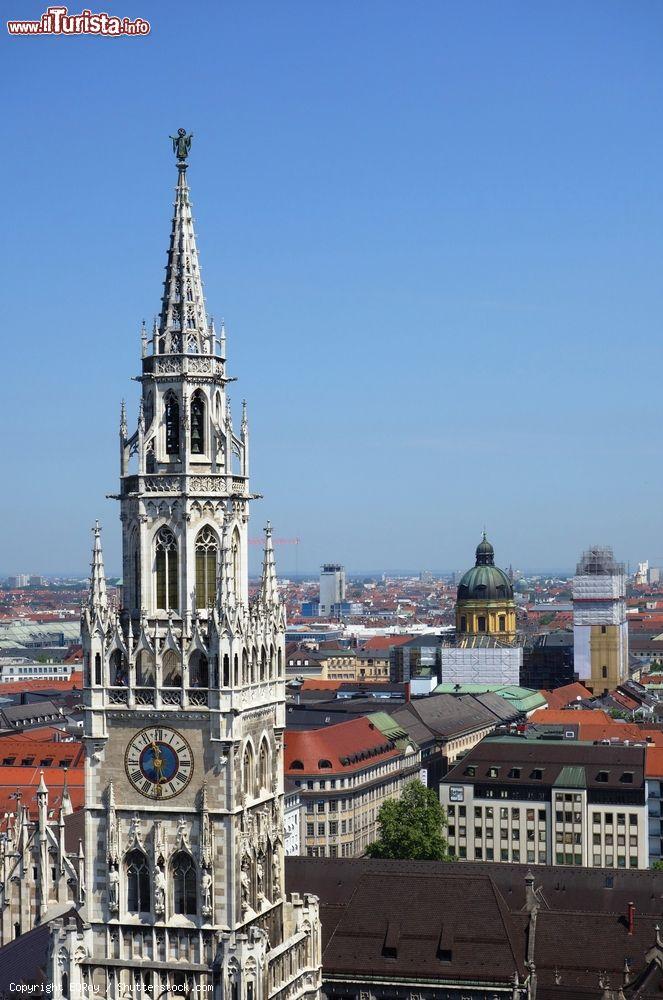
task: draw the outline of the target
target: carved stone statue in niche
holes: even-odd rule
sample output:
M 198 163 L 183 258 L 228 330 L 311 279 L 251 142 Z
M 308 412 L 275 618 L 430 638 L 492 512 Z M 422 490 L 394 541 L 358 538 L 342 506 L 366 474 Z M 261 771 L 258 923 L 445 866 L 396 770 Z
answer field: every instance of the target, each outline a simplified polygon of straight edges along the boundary
M 209 916 L 212 912 L 211 896 L 212 882 L 212 877 L 208 869 L 203 869 L 201 877 L 202 912 L 204 916 Z
M 272 880 L 273 884 L 272 889 L 272 894 L 273 900 L 281 899 L 281 863 L 280 854 L 277 848 L 274 854 L 272 865 Z
M 155 913 L 159 915 L 163 914 L 165 910 L 166 880 L 165 874 L 159 865 L 155 865 L 154 872 L 154 905 Z
M 119 910 L 119 885 L 120 879 L 117 865 L 113 863 L 109 869 L 108 878 L 108 896 L 109 908 L 112 913 L 117 913 Z
M 245 915 L 250 908 L 251 884 L 249 871 L 250 863 L 248 856 L 245 856 L 242 862 L 240 875 L 241 891 L 241 897 L 242 915 Z
M 264 886 L 264 855 L 261 854 L 256 861 L 257 898 L 259 905 L 263 903 L 265 899 Z

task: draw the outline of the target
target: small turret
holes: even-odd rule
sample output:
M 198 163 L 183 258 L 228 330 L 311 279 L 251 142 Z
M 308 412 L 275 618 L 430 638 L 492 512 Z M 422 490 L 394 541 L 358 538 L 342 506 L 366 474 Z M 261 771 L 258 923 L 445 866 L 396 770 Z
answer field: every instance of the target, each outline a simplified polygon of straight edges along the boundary
M 271 524 L 268 520 L 265 530 L 265 541 L 261 584 L 259 596 L 259 600 L 264 607 L 269 608 L 278 605 L 279 600 L 275 562 L 272 538 L 272 531 Z
M 94 539 L 91 568 L 90 587 L 88 602 L 89 609 L 96 612 L 108 610 L 108 602 L 102 549 L 100 536 L 101 530 L 98 520 L 93 530 Z

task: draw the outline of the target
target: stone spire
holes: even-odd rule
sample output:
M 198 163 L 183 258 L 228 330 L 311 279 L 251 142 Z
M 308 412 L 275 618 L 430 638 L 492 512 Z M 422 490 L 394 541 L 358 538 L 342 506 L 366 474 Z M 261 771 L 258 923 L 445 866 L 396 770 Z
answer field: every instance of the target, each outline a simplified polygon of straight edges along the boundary
M 178 178 L 162 303 L 155 352 L 159 354 L 194 354 L 207 352 L 209 345 L 209 330 L 193 223 L 189 190 L 186 178 L 187 162 L 178 152 Z
M 89 598 L 88 603 L 91 608 L 107 610 L 108 602 L 102 550 L 100 537 L 101 529 L 98 520 L 93 530 L 94 539 L 91 568 Z
M 260 592 L 260 600 L 263 605 L 268 606 L 273 606 L 278 605 L 279 601 L 273 544 L 271 523 L 268 521 L 265 529 L 265 541 Z

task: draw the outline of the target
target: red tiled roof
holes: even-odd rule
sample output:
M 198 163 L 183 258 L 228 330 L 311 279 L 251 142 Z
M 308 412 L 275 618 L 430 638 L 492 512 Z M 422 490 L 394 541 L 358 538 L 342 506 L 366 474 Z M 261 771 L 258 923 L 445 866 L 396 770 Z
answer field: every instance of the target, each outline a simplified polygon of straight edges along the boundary
M 610 696 L 614 701 L 631 711 L 639 707 L 639 703 L 633 699 L 617 691 L 612 691 Z
M 28 807 L 32 815 L 37 806 L 37 791 L 43 771 L 45 783 L 49 791 L 49 810 L 58 810 L 62 802 L 62 795 L 65 779 L 74 809 L 82 808 L 84 801 L 84 767 L 73 767 L 67 770 L 59 767 L 47 767 L 1 766 L 0 771 L 0 812 L 16 812 L 19 802 Z M 21 795 L 20 801 L 15 795 L 18 791 Z
M 400 751 L 391 745 L 381 732 L 365 716 L 314 731 L 285 731 L 285 772 L 290 777 L 306 774 L 331 773 L 357 771 L 367 767 L 378 760 L 386 760 L 399 755 Z M 300 762 L 304 767 L 293 767 L 293 762 Z M 321 762 L 329 762 L 330 766 L 321 766 Z
M 529 718 L 529 722 L 533 724 L 552 724 L 556 725 L 573 724 L 579 725 L 583 723 L 594 724 L 609 724 L 613 723 L 611 716 L 603 710 L 597 709 L 582 709 L 578 710 L 568 709 L 548 709 L 537 709 Z
M 343 682 L 340 680 L 330 680 L 311 678 L 305 678 L 301 686 L 301 690 L 338 690 Z
M 78 740 L 70 742 L 40 739 L 32 740 L 28 738 L 29 732 L 19 737 L 13 735 L 0 739 L 0 771 L 9 766 L 2 762 L 14 758 L 13 763 L 17 766 L 22 765 L 23 761 L 30 760 L 30 765 L 41 766 L 60 766 L 62 762 L 69 761 L 69 767 L 82 766 L 84 755 L 82 743 Z M 51 759 L 51 765 L 43 765 L 42 761 Z M 3 779 L 0 773 L 0 781 Z
M 16 681 L 0 684 L 0 696 L 4 694 L 21 693 L 25 691 L 68 691 L 76 689 L 82 690 L 83 684 L 82 671 L 72 671 L 71 677 L 67 680 L 54 678 L 52 679 L 45 678 L 41 679 Z
M 580 740 L 591 742 L 607 739 L 634 742 L 632 743 L 650 742 L 657 746 L 663 746 L 663 733 L 659 730 L 653 730 L 642 728 L 636 724 L 616 722 L 597 724 L 582 723 L 579 727 L 578 734 Z
M 412 640 L 413 636 L 409 635 L 399 635 L 397 636 L 375 636 L 370 638 L 361 648 L 367 651 L 387 650 L 393 646 L 402 645 Z
M 553 710 L 565 708 L 568 705 L 580 699 L 592 698 L 592 693 L 585 686 L 578 682 L 574 682 L 563 686 L 553 690 L 541 690 L 540 693 L 546 700 L 548 704 L 548 708 Z
M 645 771 L 646 777 L 653 778 L 663 778 L 663 747 L 657 746 L 655 747 L 648 747 L 646 753 L 646 760 Z

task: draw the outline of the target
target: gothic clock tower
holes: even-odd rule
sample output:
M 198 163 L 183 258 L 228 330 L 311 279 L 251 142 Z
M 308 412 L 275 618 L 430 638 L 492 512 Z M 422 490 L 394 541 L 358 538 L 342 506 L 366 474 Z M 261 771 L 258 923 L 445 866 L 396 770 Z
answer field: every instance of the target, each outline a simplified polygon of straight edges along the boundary
M 320 987 L 320 933 L 317 900 L 311 896 L 285 898 L 283 852 L 284 611 L 278 595 L 270 526 L 266 528 L 261 588 L 249 603 L 247 554 L 249 507 L 249 434 L 245 405 L 238 433 L 234 428 L 227 394 L 226 341 L 223 325 L 218 334 L 206 311 L 186 173 L 191 139 L 182 128 L 173 140 L 178 175 L 161 310 L 150 336 L 142 329 L 141 393 L 137 429 L 129 436 L 123 404 L 120 431 L 120 504 L 123 533 L 123 607 L 112 607 L 107 596 L 99 527 L 95 527 L 90 592 L 84 612 L 86 792 L 85 897 L 78 924 L 57 927 L 51 945 L 53 991 L 59 997 L 94 995 L 109 998 L 205 996 L 217 1000 L 317 999 Z

